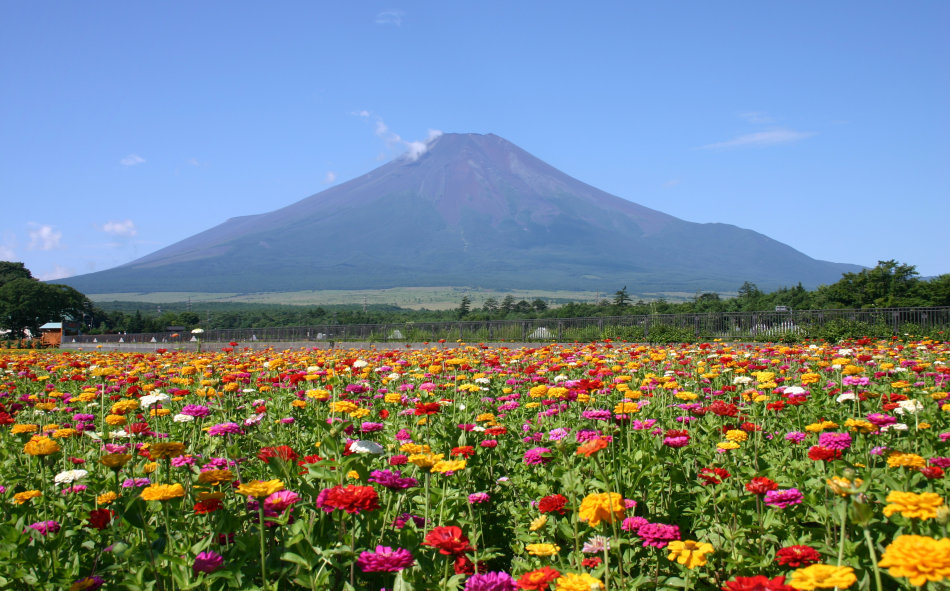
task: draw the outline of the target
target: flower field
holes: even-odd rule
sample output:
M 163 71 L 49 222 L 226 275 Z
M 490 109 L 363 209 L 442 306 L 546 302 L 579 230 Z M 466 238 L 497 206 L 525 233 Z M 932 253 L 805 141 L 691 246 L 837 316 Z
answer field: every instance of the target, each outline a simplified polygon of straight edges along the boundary
M 796 346 L 716 343 L 660 347 L 610 342 L 517 349 L 462 344 L 413 350 L 244 350 L 240 344 L 202 353 L 4 352 L 0 359 L 0 588 L 69 589 L 427 589 L 580 591 L 684 588 L 739 590 L 943 588 L 950 580 L 947 495 L 950 464 L 950 344 L 862 340 L 834 345 L 807 342 Z

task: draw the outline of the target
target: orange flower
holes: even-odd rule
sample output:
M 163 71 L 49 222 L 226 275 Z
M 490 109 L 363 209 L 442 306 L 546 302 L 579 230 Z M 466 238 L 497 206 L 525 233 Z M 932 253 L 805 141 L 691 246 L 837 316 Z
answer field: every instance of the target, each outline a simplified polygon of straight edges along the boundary
M 603 438 L 597 438 L 588 441 L 577 448 L 576 455 L 581 455 L 589 457 L 599 451 L 608 447 L 608 441 Z

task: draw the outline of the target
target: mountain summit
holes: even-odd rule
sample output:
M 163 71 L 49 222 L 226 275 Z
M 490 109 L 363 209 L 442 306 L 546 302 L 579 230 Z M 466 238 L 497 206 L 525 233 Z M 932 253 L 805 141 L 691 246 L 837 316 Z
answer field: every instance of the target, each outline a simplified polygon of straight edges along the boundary
M 507 141 L 492 134 L 442 134 L 420 149 L 394 160 L 366 174 L 272 212 L 235 218 L 120 267 L 60 280 L 86 293 L 181 291 L 220 292 L 270 292 L 331 289 L 378 289 L 402 286 L 455 286 L 613 291 L 626 284 L 634 293 L 652 291 L 734 291 L 746 279 L 765 289 L 801 283 L 807 287 L 838 281 L 842 273 L 858 271 L 860 266 L 819 261 L 759 233 L 723 223 L 703 224 L 688 222 L 604 192 L 568 176 Z

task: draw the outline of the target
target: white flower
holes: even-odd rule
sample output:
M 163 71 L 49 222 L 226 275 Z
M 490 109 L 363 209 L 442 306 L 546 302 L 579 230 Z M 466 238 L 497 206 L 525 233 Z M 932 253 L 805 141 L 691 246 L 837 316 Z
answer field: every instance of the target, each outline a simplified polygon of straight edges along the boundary
M 852 401 L 857 399 L 856 395 L 852 392 L 846 392 L 839 395 L 835 400 L 840 403 L 847 401 Z
M 205 331 L 204 330 L 200 328 L 196 328 L 191 331 L 192 334 L 201 334 Z
M 250 427 L 259 424 L 262 420 L 265 414 L 261 413 L 262 414 L 254 414 L 252 415 L 244 421 L 244 426 Z
M 783 389 L 783 394 L 790 395 L 799 395 L 806 394 L 808 391 L 804 388 L 800 386 L 791 386 Z
M 350 450 L 355 453 L 379 455 L 384 453 L 384 447 L 378 443 L 366 440 L 358 440 L 351 445 Z
M 143 396 L 139 399 L 140 404 L 143 408 L 147 408 L 158 402 L 164 401 L 170 398 L 167 394 L 160 393 L 150 394 Z
M 365 360 L 359 359 L 355 361 L 354 361 L 352 365 L 352 367 L 357 368 L 362 368 L 367 366 L 369 364 Z
M 568 378 L 569 377 L 563 374 L 559 374 L 552 379 L 555 383 L 567 380 Z
M 753 377 L 741 375 L 733 378 L 733 385 L 743 385 L 751 383 L 753 381 Z
M 173 416 L 173 421 L 179 423 L 192 422 L 196 418 L 190 415 L 182 414 L 177 414 Z
M 400 378 L 401 374 L 395 372 L 391 373 L 386 377 L 390 380 L 396 380 Z
M 837 350 L 837 354 L 843 357 L 845 357 L 849 356 L 853 353 L 852 349 L 844 348 Z
M 490 384 L 490 378 L 484 377 L 474 378 L 474 382 L 480 384 Z
M 908 425 L 903 423 L 895 423 L 891 425 L 887 425 L 880 427 L 880 432 L 885 432 L 890 430 L 901 431 L 905 431 L 908 429 Z
M 131 437 L 131 434 L 130 434 L 124 430 L 120 430 L 116 431 L 111 431 L 110 433 L 110 437 L 115 438 L 127 438 Z
M 476 426 L 472 428 L 473 433 L 474 432 L 484 432 L 485 430 L 485 428 L 481 426 Z
M 907 400 L 898 401 L 898 407 L 894 409 L 895 414 L 902 415 L 906 412 L 910 414 L 915 414 L 924 408 L 921 402 L 912 398 Z
M 76 469 L 74 470 L 69 470 L 58 473 L 54 478 L 54 482 L 58 484 L 69 484 L 82 479 L 88 475 L 88 470 Z

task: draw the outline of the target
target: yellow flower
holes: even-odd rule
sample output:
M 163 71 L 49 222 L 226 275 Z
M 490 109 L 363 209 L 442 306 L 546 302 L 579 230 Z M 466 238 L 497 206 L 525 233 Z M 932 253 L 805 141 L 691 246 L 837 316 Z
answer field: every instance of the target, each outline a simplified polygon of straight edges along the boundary
M 234 480 L 234 475 L 229 469 L 217 469 L 215 470 L 208 470 L 200 473 L 197 481 L 201 484 L 208 484 L 215 486 L 230 482 Z
M 15 424 L 11 429 L 11 434 L 23 434 L 36 432 L 38 429 L 38 425 L 34 424 Z
M 463 459 L 459 460 L 442 460 L 435 463 L 431 468 L 431 472 L 445 473 L 450 472 L 454 472 L 465 469 L 467 462 Z
M 331 412 L 349 413 L 357 409 L 359 407 L 354 403 L 347 400 L 340 400 L 342 401 L 337 401 L 330 404 L 330 408 Z
M 150 416 L 166 416 L 170 414 L 172 410 L 164 408 L 158 409 L 150 409 Z
M 430 469 L 445 456 L 443 454 L 419 453 L 417 454 L 413 454 L 408 457 L 408 462 L 409 462 L 423 469 Z
M 29 490 L 14 494 L 13 498 L 14 502 L 21 505 L 30 500 L 31 499 L 42 496 L 42 493 L 38 490 Z
M 936 539 L 924 536 L 912 535 L 901 535 L 885 548 L 883 556 L 878 566 L 888 568 L 891 576 L 898 577 L 907 577 L 912 585 L 923 586 L 928 581 L 938 582 L 950 577 L 950 539 L 946 538 Z
M 883 509 L 884 516 L 890 517 L 898 511 L 903 517 L 921 519 L 935 519 L 937 509 L 944 505 L 944 500 L 939 494 L 931 492 L 917 493 L 910 492 L 892 491 L 886 498 L 887 505 Z
M 533 544 L 528 544 L 525 548 L 530 555 L 535 556 L 544 557 L 556 555 L 561 549 L 558 545 L 546 543 L 537 543 Z
M 586 573 L 565 573 L 556 580 L 556 587 L 555 591 L 597 591 L 605 589 L 603 583 L 598 579 Z
M 164 442 L 151 444 L 148 449 L 150 457 L 154 460 L 165 459 L 169 459 L 183 455 L 185 450 L 185 445 L 180 442 Z
M 728 450 L 736 449 L 740 447 L 740 445 L 733 441 L 724 441 L 717 444 L 717 449 Z
M 827 480 L 827 484 L 834 494 L 845 497 L 858 492 L 858 488 L 863 484 L 863 480 L 859 479 L 855 479 L 853 482 L 847 478 L 839 477 L 833 477 Z
M 132 456 L 131 454 L 125 454 L 117 453 L 115 454 L 109 454 L 103 455 L 100 459 L 100 463 L 114 470 L 118 470 L 131 460 Z
M 185 496 L 185 491 L 182 485 L 177 483 L 171 485 L 157 484 L 153 484 L 143 489 L 139 496 L 146 501 L 165 501 Z
M 679 540 L 668 543 L 667 548 L 670 552 L 668 556 L 668 560 L 675 561 L 689 569 L 705 565 L 707 561 L 706 554 L 714 552 L 713 546 L 708 543 L 702 543 L 690 540 L 678 541 Z
M 306 397 L 317 400 L 326 400 L 330 398 L 330 394 L 327 390 L 319 389 L 308 389 L 305 393 Z
M 818 373 L 806 373 L 801 375 L 801 381 L 803 385 L 813 384 L 819 382 L 821 377 Z
M 906 467 L 916 469 L 923 468 L 926 464 L 924 458 L 918 455 L 914 454 L 898 452 L 893 452 L 888 456 L 887 461 L 889 467 Z
M 787 584 L 796 589 L 802 590 L 829 589 L 836 587 L 840 589 L 845 589 L 855 583 L 857 579 L 853 572 L 853 567 L 836 566 L 825 564 L 815 564 L 810 566 L 793 571 Z
M 691 392 L 685 391 L 675 393 L 675 397 L 681 400 L 688 401 L 694 400 L 698 398 L 698 394 Z
M 98 505 L 106 505 L 110 504 L 116 500 L 119 496 L 113 491 L 109 491 L 97 497 L 96 501 Z
M 633 414 L 638 412 L 640 408 L 638 404 L 634 402 L 620 402 L 615 405 L 613 410 L 614 414 Z
M 745 442 L 748 438 L 748 434 L 744 431 L 740 430 L 730 430 L 726 432 L 725 436 L 727 440 L 739 443 Z
M 529 527 L 530 531 L 536 531 L 541 528 L 546 524 L 548 519 L 547 515 L 541 515 L 541 516 L 531 521 L 530 525 Z
M 120 426 L 126 424 L 127 420 L 125 416 L 119 415 L 110 414 L 105 418 L 106 423 L 112 426 Z
M 358 472 L 354 470 L 351 470 L 346 473 L 347 478 L 354 480 L 359 480 L 360 476 Z
M 144 474 L 149 474 L 155 471 L 158 466 L 157 462 L 147 462 L 142 466 L 142 470 Z
M 26 443 L 23 449 L 24 453 L 34 456 L 45 456 L 53 454 L 61 450 L 61 448 L 58 443 L 47 437 L 39 436 L 34 436 L 30 441 Z
M 877 431 L 877 427 L 868 421 L 859 419 L 847 419 L 844 424 L 849 430 L 867 434 Z
M 79 434 L 78 430 L 71 428 L 64 428 L 60 429 L 56 429 L 52 435 L 55 438 L 67 438 L 75 436 Z
M 588 522 L 591 527 L 596 527 L 602 520 L 611 523 L 616 519 L 620 519 L 624 517 L 625 513 L 625 508 L 622 497 L 619 493 L 593 493 L 584 498 L 579 509 L 579 520 Z
M 284 485 L 282 481 L 278 479 L 274 479 L 269 481 L 263 481 L 257 480 L 242 484 L 238 486 L 237 492 L 242 495 L 247 496 L 252 496 L 256 498 L 264 498 L 275 492 L 280 491 L 284 489 Z

